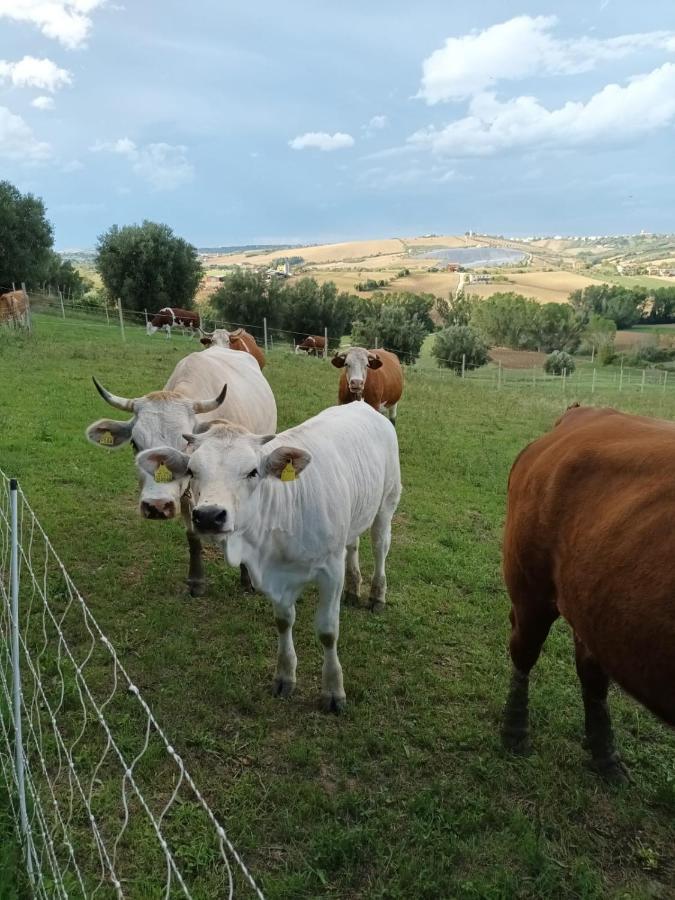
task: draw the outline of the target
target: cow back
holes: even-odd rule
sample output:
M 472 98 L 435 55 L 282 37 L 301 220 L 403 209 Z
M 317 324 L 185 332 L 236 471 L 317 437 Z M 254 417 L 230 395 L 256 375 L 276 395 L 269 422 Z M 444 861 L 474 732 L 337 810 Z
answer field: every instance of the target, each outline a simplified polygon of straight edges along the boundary
M 261 370 L 265 365 L 266 359 L 264 353 L 257 344 L 254 337 L 243 329 L 239 329 L 238 331 L 230 332 L 229 336 L 231 349 L 250 354 L 258 363 Z

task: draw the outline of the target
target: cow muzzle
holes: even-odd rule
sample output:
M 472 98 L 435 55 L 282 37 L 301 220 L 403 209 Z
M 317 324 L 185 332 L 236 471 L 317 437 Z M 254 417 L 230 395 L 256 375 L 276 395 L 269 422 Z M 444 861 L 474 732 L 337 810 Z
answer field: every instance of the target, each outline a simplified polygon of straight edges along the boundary
M 352 379 L 349 383 L 349 388 L 350 392 L 358 396 L 359 396 L 363 393 L 364 385 L 364 380 Z
M 140 505 L 141 515 L 147 519 L 163 520 L 175 518 L 176 512 L 176 503 L 172 500 L 157 499 L 153 500 L 143 500 Z
M 192 520 L 195 527 L 198 531 L 206 533 L 222 533 L 228 530 L 227 525 L 228 514 L 226 510 L 221 507 L 214 505 L 204 505 L 206 506 L 196 507 L 192 512 Z

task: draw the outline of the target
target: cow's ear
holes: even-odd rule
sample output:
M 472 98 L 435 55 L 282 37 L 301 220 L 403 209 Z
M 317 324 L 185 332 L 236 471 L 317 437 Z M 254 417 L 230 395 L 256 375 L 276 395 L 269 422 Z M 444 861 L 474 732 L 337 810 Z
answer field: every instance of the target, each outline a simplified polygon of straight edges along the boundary
M 190 457 L 186 454 L 169 447 L 160 447 L 144 451 L 138 454 L 136 458 L 136 464 L 140 470 L 154 477 L 157 482 L 171 481 L 185 477 L 188 468 Z
M 87 428 L 85 433 L 88 440 L 94 444 L 105 449 L 116 449 L 129 442 L 131 438 L 133 423 L 133 419 L 126 422 L 106 419 L 102 419 L 94 423 Z
M 265 457 L 260 468 L 262 476 L 276 477 L 283 481 L 294 481 L 311 461 L 311 454 L 302 449 L 286 446 L 282 446 L 272 451 L 269 455 Z
M 368 367 L 371 369 L 379 369 L 383 364 L 381 358 L 376 354 L 368 354 Z
M 201 337 L 200 342 L 203 346 L 207 347 L 212 346 L 213 342 L 212 338 L 208 337 Z
M 341 368 L 345 366 L 346 358 L 345 354 L 341 354 L 337 353 L 331 360 L 332 365 L 338 368 Z

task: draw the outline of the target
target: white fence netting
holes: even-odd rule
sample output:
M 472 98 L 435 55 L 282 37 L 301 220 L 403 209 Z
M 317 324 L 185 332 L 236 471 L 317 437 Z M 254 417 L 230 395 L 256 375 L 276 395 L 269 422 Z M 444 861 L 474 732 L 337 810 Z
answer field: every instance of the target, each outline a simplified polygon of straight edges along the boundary
M 0 469 L 0 764 L 27 867 L 26 879 L 35 897 L 89 897 L 207 898 L 264 897 L 221 824 L 200 791 L 78 591 L 19 486 L 17 494 L 19 591 L 18 635 L 27 827 L 21 828 L 18 779 L 14 756 L 16 731 L 12 711 L 11 500 L 10 481 Z

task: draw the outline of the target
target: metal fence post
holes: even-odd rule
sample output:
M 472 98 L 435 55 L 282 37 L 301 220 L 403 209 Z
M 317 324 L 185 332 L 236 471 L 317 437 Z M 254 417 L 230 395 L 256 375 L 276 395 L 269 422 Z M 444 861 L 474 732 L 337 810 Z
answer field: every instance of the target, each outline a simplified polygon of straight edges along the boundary
M 123 342 L 126 342 L 125 332 L 122 307 L 121 298 L 118 298 L 117 303 L 119 315 L 120 323 L 121 334 Z
M 268 338 L 267 319 L 265 316 L 263 320 L 264 340 L 264 347 L 266 353 L 268 350 Z
M 10 479 L 10 515 L 11 537 L 11 624 L 13 703 L 13 709 L 15 744 L 15 759 L 20 815 L 21 830 L 24 837 L 28 871 L 32 882 L 33 874 L 32 844 L 27 814 L 25 790 L 24 755 L 22 733 L 20 660 L 19 649 L 19 559 L 18 536 L 18 484 L 16 479 Z

